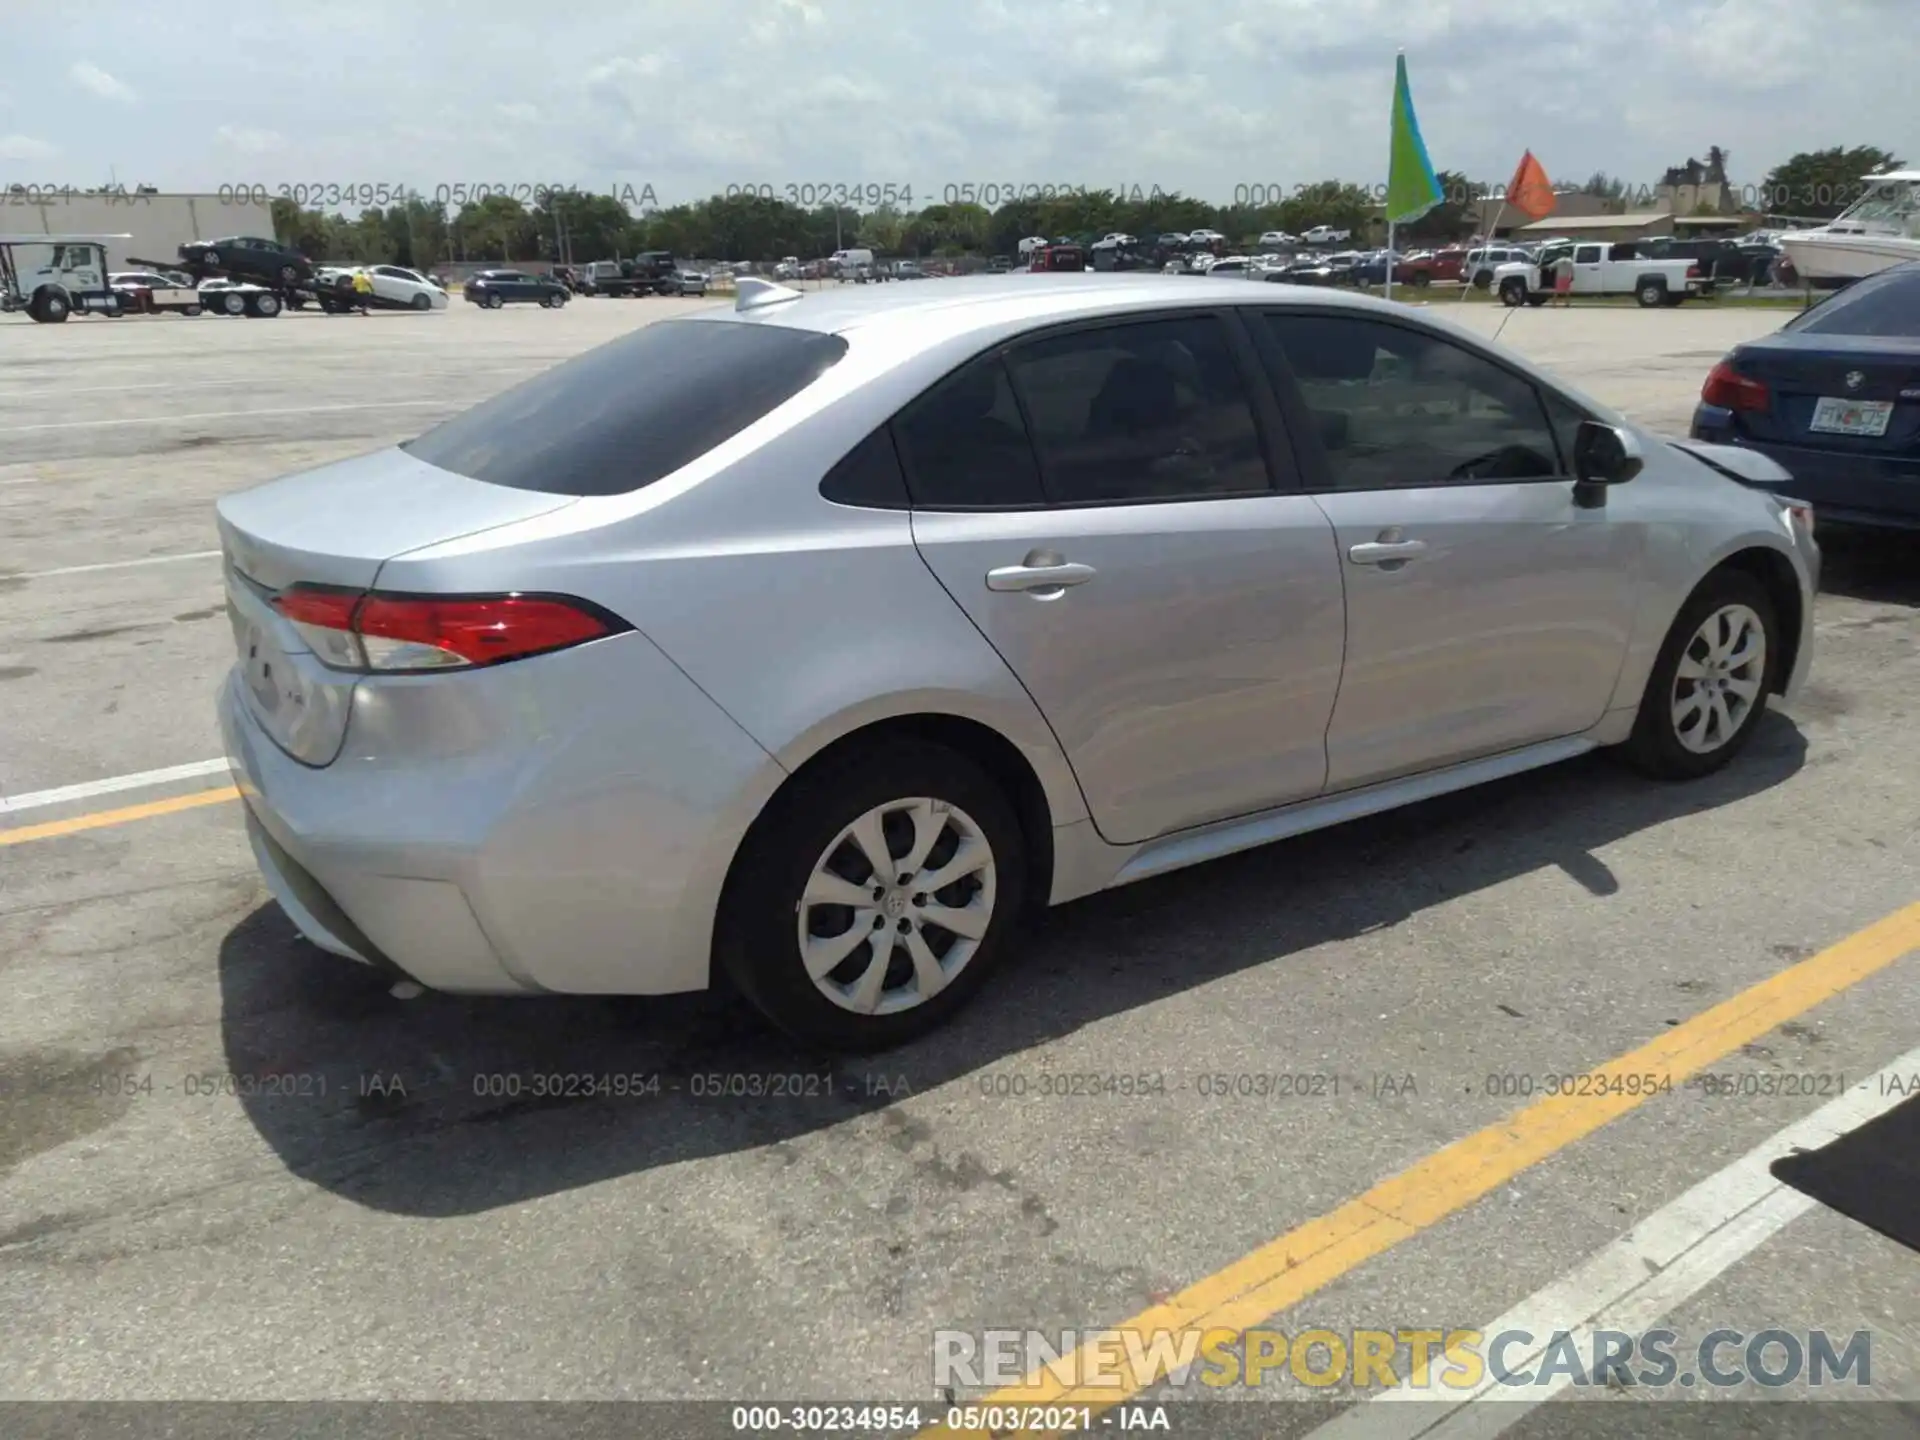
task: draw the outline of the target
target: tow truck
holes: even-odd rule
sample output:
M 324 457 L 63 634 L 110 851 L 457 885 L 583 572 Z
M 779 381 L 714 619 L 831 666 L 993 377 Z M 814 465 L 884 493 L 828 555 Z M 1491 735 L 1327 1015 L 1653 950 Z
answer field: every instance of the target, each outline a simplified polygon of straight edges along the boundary
M 113 316 L 121 313 L 122 301 L 108 281 L 105 242 L 130 240 L 131 235 L 0 234 L 0 312 L 12 313 L 23 310 L 37 323 L 62 323 L 75 311 Z M 52 253 L 44 264 L 30 264 L 37 256 L 18 257 L 16 248 L 45 248 Z
M 363 297 L 354 291 L 350 270 L 321 268 L 310 279 L 269 283 L 207 260 L 200 246 L 183 246 L 180 258 L 163 262 L 129 256 L 129 265 L 186 274 L 198 288 L 207 314 L 271 319 L 286 309 L 301 309 L 312 303 L 329 314 L 359 309 L 363 299 L 373 308 L 406 308 L 401 304 L 375 296 Z

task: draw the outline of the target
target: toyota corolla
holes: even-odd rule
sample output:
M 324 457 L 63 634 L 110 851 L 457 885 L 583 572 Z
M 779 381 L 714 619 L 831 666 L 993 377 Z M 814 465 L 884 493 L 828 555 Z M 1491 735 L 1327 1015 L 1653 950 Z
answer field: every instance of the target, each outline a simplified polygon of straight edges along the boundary
M 1425 313 L 1333 292 L 1073 274 L 799 294 L 748 278 L 735 306 L 653 323 L 482 403 L 413 441 L 225 498 L 218 512 L 238 658 L 218 706 L 258 863 L 277 901 L 318 946 L 432 990 L 500 994 L 660 994 L 701 989 L 723 972 L 776 1023 L 815 1045 L 882 1049 L 947 1018 L 1017 949 L 1022 912 L 1612 745 L 1652 775 L 1687 780 L 1726 765 L 1808 668 L 1818 549 L 1784 471 L 1751 451 L 1664 443 L 1519 358 Z

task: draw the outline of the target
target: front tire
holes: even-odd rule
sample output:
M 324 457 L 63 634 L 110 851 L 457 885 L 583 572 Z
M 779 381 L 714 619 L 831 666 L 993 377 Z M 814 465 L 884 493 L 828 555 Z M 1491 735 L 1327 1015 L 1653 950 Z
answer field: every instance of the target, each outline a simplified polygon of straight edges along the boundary
M 919 741 L 895 740 L 828 761 L 777 796 L 741 850 L 721 904 L 714 958 L 740 991 L 776 1026 L 803 1043 L 837 1051 L 870 1052 L 895 1047 L 944 1023 L 977 992 L 1012 939 L 1025 902 L 1027 863 L 1023 830 L 1006 796 L 978 765 L 952 749 Z
M 432 299 L 426 294 L 416 294 L 410 303 L 412 308 L 417 311 L 426 311 L 432 309 Z
M 1502 283 L 1499 293 L 1502 301 L 1509 308 L 1520 308 L 1528 298 L 1527 286 L 1523 280 L 1511 279 Z
M 1775 609 L 1764 587 L 1750 575 L 1729 569 L 1709 576 L 1680 610 L 1656 659 L 1625 754 L 1630 763 L 1652 778 L 1671 780 L 1697 779 L 1721 769 L 1748 744 L 1773 690 L 1780 649 Z

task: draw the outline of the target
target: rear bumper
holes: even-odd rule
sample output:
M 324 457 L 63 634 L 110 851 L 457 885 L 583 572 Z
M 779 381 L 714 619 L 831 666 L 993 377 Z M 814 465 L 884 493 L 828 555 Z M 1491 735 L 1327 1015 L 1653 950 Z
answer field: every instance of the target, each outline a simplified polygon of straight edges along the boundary
M 329 821 L 310 791 L 328 773 L 299 764 L 279 750 L 252 717 L 242 697 L 236 671 L 221 688 L 219 715 L 228 763 L 247 807 L 249 840 L 265 884 L 297 928 L 318 948 L 362 964 L 396 972 L 429 987 L 456 993 L 512 994 L 540 988 L 508 971 L 479 924 L 459 883 L 445 878 L 381 874 L 377 844 Z M 451 851 L 441 859 L 445 869 L 458 871 L 457 857 Z M 430 860 L 407 869 L 433 868 Z
M 237 672 L 223 685 L 217 706 L 229 766 L 247 805 L 255 855 L 265 883 L 298 928 L 317 945 L 344 958 L 395 971 L 429 988 L 462 994 L 666 994 L 705 988 L 720 892 L 739 840 L 785 773 L 641 635 L 631 634 L 489 671 L 440 677 L 364 681 L 357 690 L 341 758 L 320 769 L 299 763 L 275 745 L 254 719 Z
M 1818 520 L 1842 524 L 1907 530 L 1920 529 L 1920 461 L 1842 453 L 1782 444 L 1756 442 L 1739 433 L 1735 413 L 1722 407 L 1701 404 L 1696 409 L 1690 431 L 1695 440 L 1740 446 L 1770 458 L 1792 474 L 1793 483 L 1781 487 L 1783 493 L 1813 505 Z

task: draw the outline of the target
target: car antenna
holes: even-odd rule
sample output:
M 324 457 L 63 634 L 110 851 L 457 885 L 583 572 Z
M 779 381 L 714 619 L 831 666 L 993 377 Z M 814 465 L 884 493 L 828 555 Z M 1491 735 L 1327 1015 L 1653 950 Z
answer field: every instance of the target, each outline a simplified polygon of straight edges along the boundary
M 735 308 L 737 313 L 803 298 L 803 292 L 757 277 L 748 276 L 736 279 L 737 297 Z

